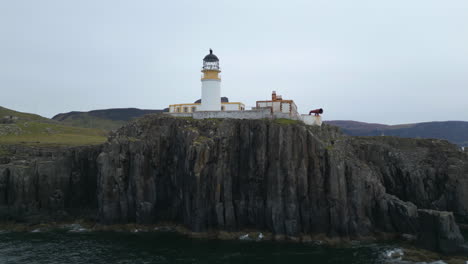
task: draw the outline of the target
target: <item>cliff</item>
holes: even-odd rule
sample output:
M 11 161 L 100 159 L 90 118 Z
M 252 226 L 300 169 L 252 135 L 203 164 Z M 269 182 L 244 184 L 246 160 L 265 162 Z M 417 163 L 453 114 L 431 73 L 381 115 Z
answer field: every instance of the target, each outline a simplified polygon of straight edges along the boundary
M 133 222 L 144 224 L 165 221 L 182 223 L 193 231 L 257 229 L 291 237 L 318 234 L 324 234 L 331 237 L 362 237 L 384 232 L 416 235 L 424 247 L 449 253 L 462 250 L 463 238 L 454 219 L 465 222 L 468 217 L 468 197 L 464 192 L 468 186 L 468 159 L 466 154 L 446 141 L 405 139 L 386 137 L 357 138 L 344 136 L 333 126 L 311 127 L 299 123 L 286 124 L 280 120 L 196 120 L 158 116 L 145 117 L 122 128 L 111 135 L 108 142 L 101 146 L 65 149 L 60 151 L 36 150 L 22 158 L 12 154 L 0 164 L 0 195 L 1 215 L 14 219 L 32 212 L 42 212 L 44 217 L 51 218 L 51 212 L 61 211 L 61 217 L 75 217 L 80 214 L 107 224 Z
M 100 150 L 100 146 L 86 147 L 75 147 L 71 148 L 59 147 L 50 148 L 42 147 L 14 146 L 8 145 L 0 148 L 0 221 L 14 221 L 34 223 L 38 223 L 50 221 L 67 220 L 79 218 L 83 219 L 96 220 L 97 204 L 96 190 L 97 168 L 96 160 Z

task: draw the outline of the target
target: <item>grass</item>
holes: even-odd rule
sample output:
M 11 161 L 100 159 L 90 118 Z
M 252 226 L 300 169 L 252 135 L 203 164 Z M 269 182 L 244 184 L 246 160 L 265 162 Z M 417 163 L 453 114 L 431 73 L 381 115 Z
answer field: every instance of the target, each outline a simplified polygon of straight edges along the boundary
M 25 120 L 49 122 L 54 122 L 51 120 L 35 114 L 25 113 L 19 112 L 5 108 L 0 106 L 0 118 L 2 118 L 5 116 L 15 116 L 19 118 L 19 120 Z
M 28 134 L 23 135 L 12 135 L 4 136 L 0 137 L 0 144 L 21 144 L 31 146 L 73 146 L 94 145 L 101 144 L 106 141 L 106 137 L 102 136 L 85 135 L 75 134 L 62 134 L 46 135 Z
M 114 130 L 119 128 L 128 122 L 124 121 L 106 119 L 93 116 L 87 113 L 82 113 L 82 114 L 65 119 L 59 122 L 69 126 L 89 128 L 108 130 Z
M 18 118 L 14 123 L 6 124 L 0 124 L 0 156 L 3 155 L 8 155 L 7 149 L 1 146 L 2 145 L 14 145 L 18 144 L 34 146 L 71 146 L 92 145 L 104 143 L 107 139 L 107 133 L 101 129 L 93 129 L 81 127 L 75 127 L 64 125 L 58 122 L 35 114 L 23 113 L 0 107 L 0 118 L 7 116 L 14 116 Z
M 131 142 L 136 142 L 141 141 L 141 139 L 134 137 L 127 137 L 127 140 Z
M 40 118 L 34 117 L 33 121 L 18 120 L 15 124 L 0 124 L 0 145 L 10 144 L 18 144 L 34 146 L 69 146 L 92 145 L 100 144 L 106 142 L 106 134 L 103 130 L 65 126 L 56 123 L 56 122 L 46 119 L 45 122 Z M 0 155 L 2 151 L 0 148 Z
M 193 120 L 195 119 L 193 117 L 181 116 L 172 116 L 172 117 L 180 119 Z
M 10 154 L 10 153 L 8 149 L 3 146 L 0 146 L 0 157 L 5 156 L 11 155 Z
M 205 136 L 200 135 L 200 136 L 197 137 L 194 142 L 196 144 L 202 144 L 210 140 L 211 139 Z
M 278 118 L 280 119 L 275 119 L 274 122 L 278 124 L 285 125 L 296 124 L 300 121 L 288 119 L 282 118 Z

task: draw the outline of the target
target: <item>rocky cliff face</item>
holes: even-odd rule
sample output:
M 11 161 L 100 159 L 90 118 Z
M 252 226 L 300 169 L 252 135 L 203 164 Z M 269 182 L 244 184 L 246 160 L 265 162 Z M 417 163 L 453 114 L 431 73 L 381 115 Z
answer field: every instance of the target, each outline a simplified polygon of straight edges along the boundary
M 389 137 L 352 137 L 347 140 L 352 146 L 357 157 L 368 165 L 374 172 L 384 186 L 387 193 L 397 196 L 401 200 L 412 202 L 420 208 L 427 208 L 445 211 L 453 211 L 460 222 L 468 222 L 468 155 L 455 146 L 445 141 L 429 139 L 425 140 L 419 140 Z
M 8 158 L 0 159 L 0 217 L 24 220 L 82 216 L 94 218 L 103 223 L 151 223 L 166 221 L 182 223 L 194 231 L 256 229 L 292 237 L 315 234 L 325 234 L 329 236 L 352 237 L 368 236 L 380 232 L 404 233 L 418 235 L 421 245 L 431 249 L 447 252 L 460 250 L 463 239 L 451 211 L 455 212 L 457 219 L 461 221 L 468 219 L 468 198 L 464 192 L 468 186 L 468 156 L 447 142 L 435 140 L 420 140 L 383 137 L 356 138 L 343 136 L 334 126 L 315 127 L 264 120 L 195 120 L 157 116 L 149 116 L 116 131 L 103 146 L 57 150 L 12 149 Z
M 332 236 L 367 236 L 379 231 L 416 234 L 432 233 L 420 216 L 425 214 L 421 209 L 453 210 L 461 218 L 467 217 L 466 207 L 468 203 L 462 187 L 468 178 L 466 155 L 450 144 L 441 141 L 386 138 L 355 138 L 342 136 L 334 127 L 310 127 L 298 124 L 286 125 L 274 121 L 252 120 L 189 120 L 158 117 L 149 117 L 118 131 L 104 147 L 98 158 L 98 198 L 99 218 L 107 223 L 134 221 L 144 223 L 165 220 L 182 222 L 194 231 L 205 231 L 211 229 L 235 230 L 247 228 L 266 230 L 289 236 L 323 233 Z M 431 215 L 447 228 L 436 237 L 448 237 L 454 251 L 463 240 L 451 213 L 434 211 Z M 430 244 L 432 248 L 443 249 L 440 245 Z
M 8 146 L 0 159 L 0 220 L 15 221 L 25 221 L 35 223 L 50 221 L 72 219 L 77 217 L 95 219 L 97 206 L 96 191 L 96 178 L 97 172 L 96 159 L 100 151 L 100 147 L 85 147 L 68 149 L 52 148 L 36 148 L 20 146 Z

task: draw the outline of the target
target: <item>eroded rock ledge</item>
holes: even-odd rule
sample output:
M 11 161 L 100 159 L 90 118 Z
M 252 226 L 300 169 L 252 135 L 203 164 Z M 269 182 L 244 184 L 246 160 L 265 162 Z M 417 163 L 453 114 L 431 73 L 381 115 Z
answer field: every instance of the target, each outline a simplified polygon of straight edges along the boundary
M 460 221 L 468 220 L 468 156 L 446 141 L 371 137 L 365 138 L 345 137 L 333 126 L 316 127 L 263 120 L 195 120 L 157 116 L 148 116 L 117 131 L 104 146 L 51 151 L 47 156 L 41 152 L 29 155 L 21 165 L 17 156 L 12 155 L 0 165 L 0 195 L 1 217 L 28 219 L 32 212 L 51 218 L 51 212 L 60 211 L 62 217 L 75 217 L 78 213 L 107 224 L 132 222 L 147 224 L 163 221 L 182 223 L 192 231 L 199 232 L 216 229 L 230 231 L 245 229 L 265 230 L 274 234 L 294 237 L 311 234 L 325 234 L 331 237 L 365 237 L 380 232 L 411 234 L 419 238 L 420 244 L 428 248 L 449 253 L 463 250 L 463 240 L 453 214 Z

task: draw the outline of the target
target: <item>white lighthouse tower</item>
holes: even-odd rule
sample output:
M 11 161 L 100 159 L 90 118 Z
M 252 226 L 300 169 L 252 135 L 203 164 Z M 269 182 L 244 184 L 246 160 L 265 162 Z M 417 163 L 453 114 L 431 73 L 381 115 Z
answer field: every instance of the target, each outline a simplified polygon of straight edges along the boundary
M 200 111 L 221 111 L 221 81 L 219 74 L 220 73 L 219 60 L 217 56 L 213 54 L 213 52 L 210 48 L 210 54 L 206 55 L 203 60 L 203 65 L 202 69 L 203 75 L 201 79 L 202 85 L 202 91 Z

